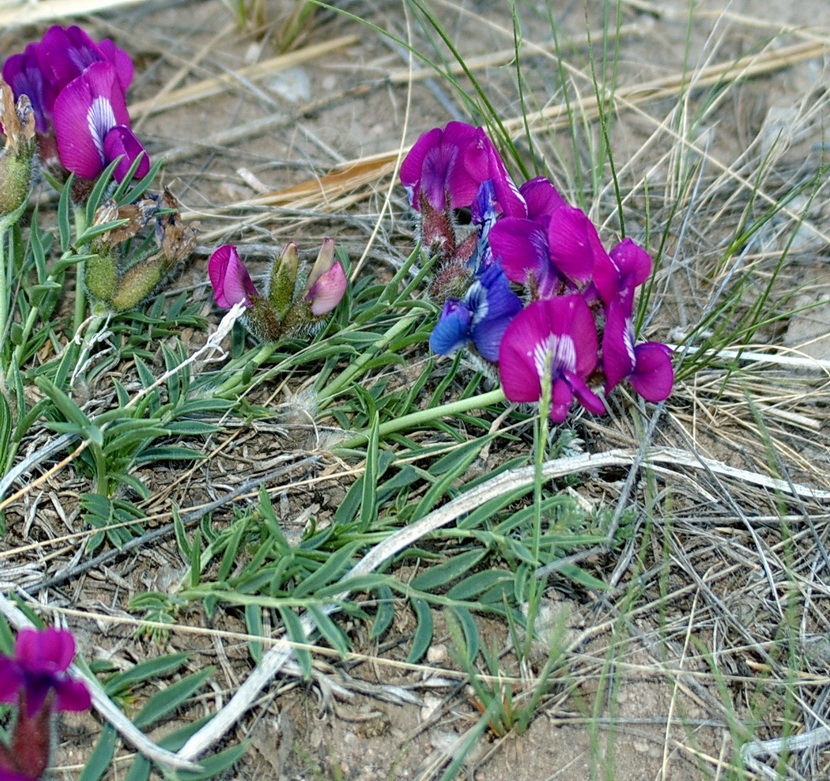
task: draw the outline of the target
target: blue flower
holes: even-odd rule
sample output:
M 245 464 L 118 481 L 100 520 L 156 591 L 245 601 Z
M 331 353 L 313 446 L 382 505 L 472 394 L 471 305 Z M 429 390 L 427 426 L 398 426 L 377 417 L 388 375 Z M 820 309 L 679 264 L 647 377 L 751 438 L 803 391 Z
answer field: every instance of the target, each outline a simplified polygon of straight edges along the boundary
M 519 297 L 510 290 L 509 283 L 498 264 L 494 264 L 473 282 L 462 300 L 451 298 L 446 301 L 439 320 L 430 337 L 430 347 L 435 353 L 448 355 L 472 342 L 481 356 L 490 361 L 497 361 L 501 339 L 511 320 L 523 308 Z

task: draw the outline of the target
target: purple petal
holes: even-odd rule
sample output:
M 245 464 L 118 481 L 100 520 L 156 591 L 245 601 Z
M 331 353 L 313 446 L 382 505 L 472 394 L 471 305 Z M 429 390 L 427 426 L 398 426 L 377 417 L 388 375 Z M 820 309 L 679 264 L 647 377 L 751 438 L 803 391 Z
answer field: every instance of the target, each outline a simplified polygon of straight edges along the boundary
M 7 657 L 0 657 L 0 702 L 14 702 L 17 700 L 19 691 L 24 682 L 24 678 L 20 666 L 15 662 Z
M 500 220 L 490 230 L 489 239 L 493 254 L 497 258 L 505 275 L 509 280 L 527 285 L 531 276 L 538 286 L 545 289 L 552 288 L 556 280 L 555 272 L 550 263 L 547 237 L 544 230 L 536 223 L 526 219 L 508 217 Z
M 430 336 L 429 343 L 431 350 L 438 354 L 449 355 L 467 344 L 470 339 L 471 312 L 466 305 L 457 299 L 449 298 L 445 303 L 440 317 Z
M 552 389 L 552 396 L 549 417 L 556 423 L 561 423 L 566 418 L 573 400 L 573 392 L 570 384 L 565 380 L 561 378 L 557 378 L 553 380 Z
M 652 268 L 652 260 L 648 253 L 628 237 L 611 250 L 610 256 L 619 269 L 622 276 L 626 277 L 634 287 L 641 285 L 648 279 Z
M 653 342 L 648 342 L 635 346 L 636 365 L 634 371 L 629 378 L 629 382 L 637 393 L 648 401 L 658 402 L 663 400 L 669 396 L 673 387 L 674 377 L 671 359 L 671 350 L 664 344 Z
M 600 415 L 604 414 L 606 411 L 605 405 L 601 398 L 591 390 L 583 379 L 575 375 L 568 375 L 567 379 L 578 401 L 585 409 L 593 414 Z
M 89 66 L 80 77 L 74 80 L 63 89 L 55 102 L 54 111 L 54 123 L 61 162 L 66 169 L 86 178 L 95 178 L 105 168 L 104 140 L 108 132 L 117 125 L 129 126 L 129 119 L 124 94 L 113 66 L 105 62 L 96 62 Z
M 419 205 L 417 195 L 426 159 L 432 150 L 440 146 L 443 133 L 440 128 L 436 128 L 426 133 L 422 134 L 410 150 L 401 165 L 400 174 L 401 181 L 409 193 L 410 203 L 413 208 L 418 209 Z M 443 192 L 441 198 L 441 205 L 435 208 L 443 208 Z
M 68 711 L 77 712 L 86 710 L 91 707 L 91 696 L 89 690 L 84 682 L 67 678 L 55 682 L 56 697 L 55 706 L 58 711 Z
M 25 774 L 18 773 L 10 769 L 0 768 L 0 781 L 37 781 L 37 779 Z
M 573 295 L 556 299 L 551 302 L 554 306 L 551 310 L 551 317 L 555 320 L 557 333 L 569 335 L 573 341 L 576 363 L 574 373 L 579 376 L 585 378 L 591 374 L 596 366 L 598 358 L 598 344 L 596 324 L 593 315 L 582 297 L 578 295 Z
M 243 303 L 246 307 L 251 307 L 251 298 L 259 296 L 247 270 L 239 257 L 235 247 L 231 245 L 223 245 L 212 254 L 208 262 L 208 270 L 216 301 L 219 306 L 225 308 L 230 308 L 237 303 Z
M 626 306 L 621 300 L 616 299 L 608 306 L 605 330 L 603 336 L 603 355 L 602 360 L 606 381 L 606 393 L 631 374 L 635 365 L 634 338 L 631 308 Z
M 110 39 L 104 39 L 98 43 L 99 50 L 105 60 L 109 62 L 115 67 L 119 80 L 124 91 L 126 93 L 132 82 L 134 74 L 134 67 L 130 56 L 123 50 L 118 47 Z
M 75 654 L 75 644 L 73 636 L 70 632 L 52 627 L 43 630 L 27 629 L 21 629 L 17 636 L 15 646 L 15 655 L 17 661 L 25 671 L 37 674 L 63 672 L 70 666 Z
M 601 244 L 595 227 L 585 213 L 575 207 L 565 206 L 557 209 L 551 214 L 548 229 L 548 240 L 551 261 L 556 269 L 576 283 L 584 283 L 591 279 L 597 258 L 606 254 Z
M 59 94 L 70 82 L 79 77 L 88 66 L 103 59 L 94 42 L 82 29 L 76 26 L 65 28 L 55 24 L 44 33 L 38 49 L 38 57 L 41 69 L 51 88 L 51 105 L 46 107 L 50 111 Z
M 106 165 L 117 159 L 121 158 L 114 171 L 114 177 L 119 183 L 126 177 L 134 161 L 140 156 L 143 156 L 133 176 L 140 179 L 146 175 L 150 169 L 149 156 L 141 143 L 136 137 L 128 126 L 116 125 L 107 132 L 104 138 L 103 149 Z
M 540 373 L 533 358 L 537 345 L 547 339 L 550 334 L 550 323 L 545 309 L 539 305 L 546 303 L 539 300 L 521 311 L 512 321 L 506 330 L 501 340 L 499 352 L 499 375 L 506 398 L 516 402 L 538 402 L 541 395 L 541 386 Z
M 548 179 L 544 177 L 538 177 L 527 182 L 520 187 L 520 193 L 524 197 L 527 207 L 527 218 L 538 222 L 543 217 L 549 217 L 556 210 L 567 204 Z
M 482 130 L 481 134 L 488 157 L 488 177 L 493 180 L 496 199 L 500 212 L 506 217 L 527 217 L 527 206 L 524 198 L 508 173 L 504 164 L 494 145 Z
M 46 115 L 46 85 L 37 57 L 38 44 L 33 43 L 28 45 L 23 53 L 14 55 L 7 58 L 3 65 L 2 70 L 3 79 L 11 86 L 15 99 L 24 94 L 29 98 L 34 113 L 36 133 L 43 135 L 49 130 L 49 122 Z

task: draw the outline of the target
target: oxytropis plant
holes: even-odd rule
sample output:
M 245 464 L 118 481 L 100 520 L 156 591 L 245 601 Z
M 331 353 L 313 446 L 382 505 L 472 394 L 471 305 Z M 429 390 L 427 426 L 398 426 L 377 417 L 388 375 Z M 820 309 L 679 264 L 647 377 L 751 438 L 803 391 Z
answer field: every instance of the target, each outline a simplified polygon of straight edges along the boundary
M 0 655 L 0 701 L 15 704 L 16 715 L 9 745 L 0 742 L 0 781 L 33 781 L 41 778 L 49 764 L 57 711 L 83 711 L 91 706 L 90 694 L 85 683 L 71 679 L 66 673 L 75 655 L 75 642 L 70 632 L 54 628 L 41 630 L 23 629 L 17 635 L 13 657 Z
M 403 163 L 400 174 L 412 207 L 420 214 L 421 241 L 426 250 L 437 257 L 437 269 L 429 293 L 444 308 L 429 341 L 436 353 L 449 354 L 466 347 L 497 369 L 506 398 L 518 402 L 538 402 L 546 392 L 551 419 L 558 424 L 566 419 L 574 398 L 589 412 L 600 415 L 606 411 L 605 397 L 623 380 L 648 401 L 662 401 L 670 394 L 674 380 L 670 348 L 658 342 L 637 343 L 634 326 L 634 293 L 651 275 L 652 261 L 647 252 L 627 237 L 607 253 L 592 222 L 583 211 L 567 204 L 548 178 L 538 177 L 516 187 L 495 147 L 483 130 L 457 121 L 420 136 Z M 469 213 L 471 227 L 459 224 L 458 213 Z

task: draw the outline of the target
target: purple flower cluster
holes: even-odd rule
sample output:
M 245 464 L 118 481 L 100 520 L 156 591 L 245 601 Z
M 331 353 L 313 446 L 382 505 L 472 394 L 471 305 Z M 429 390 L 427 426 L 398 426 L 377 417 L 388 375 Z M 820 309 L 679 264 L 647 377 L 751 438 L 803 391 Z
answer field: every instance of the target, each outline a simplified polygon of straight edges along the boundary
M 444 308 L 429 341 L 436 353 L 449 354 L 463 347 L 473 347 L 484 359 L 497 364 L 506 398 L 519 402 L 539 402 L 543 387 L 550 386 L 550 416 L 555 423 L 565 420 L 574 399 L 593 414 L 605 413 L 604 396 L 625 379 L 647 401 L 661 401 L 671 393 L 674 379 L 669 347 L 657 342 L 635 342 L 633 315 L 635 290 L 649 278 L 653 262 L 646 251 L 627 238 L 607 253 L 591 220 L 579 209 L 567 204 L 548 179 L 540 177 L 516 187 L 491 141 L 482 130 L 456 121 L 420 136 L 401 166 L 401 178 L 413 208 L 420 213 L 421 239 L 427 250 L 438 256 L 438 270 L 429 292 Z M 459 215 L 468 213 L 472 229 L 460 224 Z
M 17 634 L 14 658 L 0 656 L 0 702 L 17 703 L 18 712 L 11 738 L 11 746 L 0 743 L 0 779 L 11 781 L 29 781 L 40 778 L 48 766 L 52 740 L 52 718 L 55 711 L 82 711 L 90 708 L 91 698 L 85 683 L 71 679 L 66 672 L 75 654 L 75 642 L 70 632 L 53 628 L 43 630 L 23 629 Z
M 141 143 L 132 132 L 126 102 L 126 92 L 133 79 L 133 66 L 129 55 L 108 39 L 95 43 L 79 26 L 63 27 L 56 25 L 49 28 L 39 42 L 29 44 L 23 52 L 7 58 L 2 67 L 3 79 L 11 86 L 16 99 L 25 94 L 31 101 L 42 159 L 47 162 L 54 157 L 55 144 L 62 167 L 82 178 L 95 179 L 112 161 L 119 160 L 114 177 L 121 182 L 133 164 L 141 156 L 135 176 L 142 177 L 150 170 L 149 158 Z

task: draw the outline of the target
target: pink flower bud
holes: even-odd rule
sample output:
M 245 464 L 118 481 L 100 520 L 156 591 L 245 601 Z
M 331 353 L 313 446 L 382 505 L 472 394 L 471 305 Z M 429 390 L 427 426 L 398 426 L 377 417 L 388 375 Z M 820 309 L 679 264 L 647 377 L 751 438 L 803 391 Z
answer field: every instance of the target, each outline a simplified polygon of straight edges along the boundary
M 338 260 L 313 283 L 306 297 L 310 304 L 311 313 L 318 317 L 326 314 L 332 311 L 342 299 L 345 293 L 347 285 L 347 280 L 342 264 Z
M 212 254 L 208 262 L 208 270 L 216 301 L 219 306 L 225 308 L 230 308 L 237 303 L 241 303 L 250 308 L 252 307 L 251 298 L 258 298 L 259 294 L 246 268 L 239 257 L 236 248 L 231 245 L 223 245 Z

